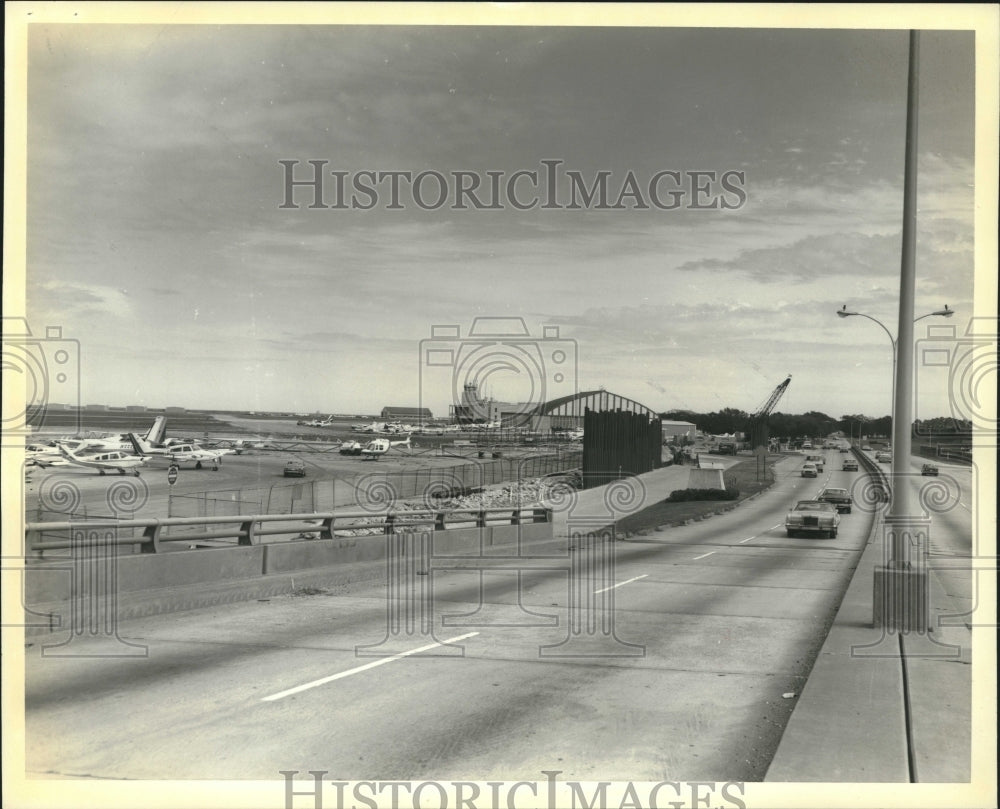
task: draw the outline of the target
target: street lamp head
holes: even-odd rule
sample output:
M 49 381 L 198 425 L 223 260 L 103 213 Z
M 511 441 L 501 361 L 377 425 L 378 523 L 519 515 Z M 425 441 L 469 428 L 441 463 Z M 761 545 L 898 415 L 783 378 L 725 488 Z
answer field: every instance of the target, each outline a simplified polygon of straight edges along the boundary
M 848 311 L 845 303 L 841 310 L 837 310 L 837 315 L 842 318 L 857 315 L 858 313 L 852 311 Z
M 954 310 L 950 309 L 946 303 L 943 309 L 931 313 L 936 316 L 950 317 L 954 314 Z

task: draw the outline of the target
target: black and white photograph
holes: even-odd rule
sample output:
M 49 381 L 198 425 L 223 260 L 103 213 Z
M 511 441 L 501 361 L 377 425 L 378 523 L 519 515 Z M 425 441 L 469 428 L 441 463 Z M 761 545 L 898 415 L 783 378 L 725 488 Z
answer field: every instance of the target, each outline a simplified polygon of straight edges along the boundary
M 5 180 L 3 314 L 3 806 L 10 807 L 597 809 L 996 806 L 997 167 L 1000 10 L 991 5 L 142 3 L 6 3 Z

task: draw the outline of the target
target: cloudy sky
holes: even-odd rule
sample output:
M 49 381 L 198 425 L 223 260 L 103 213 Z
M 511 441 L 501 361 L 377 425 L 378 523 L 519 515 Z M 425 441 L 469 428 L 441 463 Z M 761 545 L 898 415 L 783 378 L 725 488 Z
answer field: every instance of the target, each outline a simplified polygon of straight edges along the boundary
M 529 337 L 504 341 L 542 368 L 532 380 L 525 364 L 479 363 L 473 375 L 498 399 L 522 399 L 604 387 L 658 409 L 756 409 L 789 373 L 794 377 L 779 410 L 882 415 L 889 412 L 892 356 L 888 336 L 873 322 L 834 316 L 841 304 L 872 315 L 897 332 L 908 36 L 901 30 L 275 25 L 99 25 L 38 23 L 28 26 L 27 315 L 34 326 L 57 324 L 81 345 L 80 400 L 118 405 L 362 413 L 420 402 L 442 415 L 478 344 L 468 338 L 475 318 L 523 318 Z M 973 309 L 974 35 L 967 31 L 924 31 L 921 41 L 917 314 L 949 305 L 967 317 Z M 918 416 L 948 413 L 945 378 L 926 369 L 918 378 Z M 398 199 L 365 172 L 427 173 L 417 195 L 401 175 Z M 604 176 L 608 199 L 571 208 L 572 172 L 587 190 Z M 287 188 L 285 160 L 298 181 L 313 177 L 312 161 L 323 161 L 321 208 L 314 187 Z M 450 348 L 460 371 L 426 361 L 426 347 Z M 479 209 L 458 194 L 459 179 L 478 184 Z M 557 370 L 552 359 L 558 341 L 567 359 Z

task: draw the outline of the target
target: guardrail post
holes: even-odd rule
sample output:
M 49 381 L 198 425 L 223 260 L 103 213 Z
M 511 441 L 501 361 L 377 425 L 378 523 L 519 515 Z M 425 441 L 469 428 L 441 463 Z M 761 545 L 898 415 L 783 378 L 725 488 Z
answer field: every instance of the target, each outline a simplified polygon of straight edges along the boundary
M 324 519 L 321 524 L 320 535 L 320 539 L 330 539 L 334 538 L 334 529 L 335 517 L 331 516 Z
M 476 517 L 476 527 L 481 528 L 487 527 L 487 519 L 485 510 L 478 510 Z
M 148 646 L 129 643 L 120 638 L 117 631 L 119 583 L 118 583 L 117 527 L 92 528 L 84 526 L 70 527 L 71 559 L 71 573 L 69 609 L 69 638 L 59 643 L 42 645 L 42 657 L 148 657 Z M 78 643 L 84 636 L 97 643 Z
M 446 529 L 446 519 L 445 512 L 438 512 L 435 514 L 435 518 L 434 531 L 442 531 Z
M 395 520 L 395 514 L 387 514 L 385 519 L 384 530 L 384 535 L 391 535 L 396 532 L 394 530 Z
M 163 526 L 158 522 L 156 524 L 148 526 L 144 529 L 142 535 L 144 539 L 140 547 L 140 553 L 146 554 L 149 553 L 160 553 L 160 541 Z
M 43 558 L 44 550 L 38 549 L 35 548 L 36 543 L 40 540 L 41 532 L 36 530 L 26 530 L 25 535 L 25 546 L 28 552 L 34 557 L 39 559 Z
M 258 544 L 256 533 L 256 522 L 252 520 L 246 521 L 240 523 L 239 531 L 238 544 L 242 546 Z
M 511 514 L 511 518 L 510 525 L 521 525 L 521 511 L 519 508 L 513 510 Z

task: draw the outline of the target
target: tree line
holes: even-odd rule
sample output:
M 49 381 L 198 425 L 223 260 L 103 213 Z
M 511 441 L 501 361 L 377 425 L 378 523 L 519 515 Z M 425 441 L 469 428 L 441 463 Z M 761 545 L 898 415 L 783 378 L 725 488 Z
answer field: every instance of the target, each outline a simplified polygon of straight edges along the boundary
M 891 416 L 871 417 L 860 414 L 848 414 L 835 418 L 819 411 L 810 411 L 803 414 L 773 413 L 768 416 L 768 431 L 771 436 L 820 438 L 839 431 L 847 435 L 890 436 L 892 428 Z M 749 432 L 750 413 L 734 408 L 724 408 L 710 413 L 700 413 L 688 410 L 673 410 L 660 414 L 664 420 L 693 422 L 700 431 L 711 434 Z M 913 427 L 914 435 L 961 435 L 971 433 L 971 422 L 946 417 L 915 421 Z

